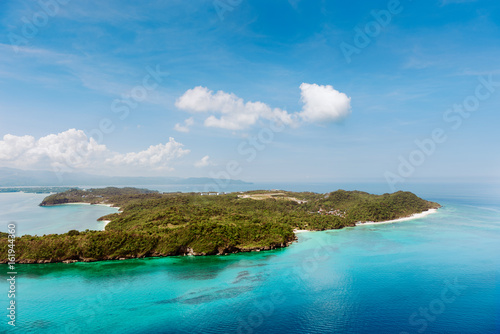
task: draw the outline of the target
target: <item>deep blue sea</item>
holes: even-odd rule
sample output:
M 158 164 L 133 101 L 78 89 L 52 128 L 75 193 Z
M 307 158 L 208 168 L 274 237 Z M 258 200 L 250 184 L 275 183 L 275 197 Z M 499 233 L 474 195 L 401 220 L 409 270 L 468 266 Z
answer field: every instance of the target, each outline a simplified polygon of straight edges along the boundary
M 7 294 L 9 287 L 5 280 L 0 280 L 0 292 L 3 312 L 0 332 L 13 333 L 303 333 L 485 333 L 500 333 L 500 193 L 495 185 L 419 184 L 407 188 L 423 198 L 439 202 L 443 207 L 436 213 L 420 219 L 398 223 L 360 226 L 332 231 L 299 233 L 299 241 L 285 249 L 223 256 L 195 257 L 177 257 L 89 263 L 34 265 L 17 265 L 16 298 L 17 313 L 16 328 L 7 325 Z M 40 211 L 30 194 L 13 194 L 0 197 L 1 223 L 7 218 L 42 228 L 54 217 L 65 217 L 68 209 L 81 229 L 96 227 L 95 217 L 75 218 L 98 207 L 83 206 L 76 212 L 74 206 L 62 206 Z M 375 193 L 389 192 L 383 185 L 262 185 L 239 187 L 259 189 L 282 188 L 289 190 L 333 191 L 338 188 L 363 190 Z M 158 187 L 162 191 L 192 191 L 186 188 Z M 74 228 L 69 220 L 64 225 L 67 230 Z M 6 276 L 7 266 L 1 266 Z M 235 186 L 229 191 L 240 190 Z

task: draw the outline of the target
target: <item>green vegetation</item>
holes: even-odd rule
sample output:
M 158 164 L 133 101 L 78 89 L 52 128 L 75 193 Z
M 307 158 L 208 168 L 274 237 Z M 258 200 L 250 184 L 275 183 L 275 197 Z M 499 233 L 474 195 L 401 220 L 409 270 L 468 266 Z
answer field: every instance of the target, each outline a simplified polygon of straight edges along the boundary
M 220 254 L 284 247 L 295 239 L 293 229 L 322 230 L 354 226 L 357 221 L 380 221 L 399 218 L 440 206 L 439 204 L 426 201 L 409 192 L 398 192 L 393 194 L 373 195 L 364 192 L 339 190 L 328 194 L 258 191 L 237 194 L 215 195 L 203 195 L 191 193 L 174 193 L 162 194 L 143 189 L 127 188 L 105 188 L 86 190 L 73 189 L 46 197 L 40 205 L 51 205 L 81 202 L 96 204 L 104 203 L 119 206 L 123 212 L 104 216 L 100 220 L 111 220 L 104 231 L 80 231 L 72 230 L 62 235 L 31 236 L 27 235 L 16 239 L 16 259 L 23 263 L 74 261 L 90 261 L 141 257 L 192 254 L 197 255 Z M 1 251 L 7 255 L 7 242 L 2 242 Z
M 121 188 L 109 187 L 107 188 L 100 188 L 85 190 L 74 188 L 55 194 L 48 196 L 43 200 L 40 206 L 47 206 L 71 203 L 109 204 L 120 206 L 132 200 L 145 198 L 147 194 L 149 199 L 154 196 L 161 197 L 161 196 L 158 192 L 145 189 L 129 188 Z

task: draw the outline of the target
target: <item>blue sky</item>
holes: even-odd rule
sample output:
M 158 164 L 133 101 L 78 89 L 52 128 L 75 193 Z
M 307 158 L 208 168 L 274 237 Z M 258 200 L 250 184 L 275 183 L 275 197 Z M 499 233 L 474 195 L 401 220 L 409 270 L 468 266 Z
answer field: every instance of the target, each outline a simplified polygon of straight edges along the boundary
M 185 1 L 41 1 L 1 1 L 0 11 L 0 167 L 78 171 L 113 175 L 218 176 L 255 181 L 306 181 L 375 180 L 398 184 L 423 179 L 499 179 L 500 67 L 500 4 L 496 1 L 437 0 L 429 1 L 253 1 L 247 0 Z

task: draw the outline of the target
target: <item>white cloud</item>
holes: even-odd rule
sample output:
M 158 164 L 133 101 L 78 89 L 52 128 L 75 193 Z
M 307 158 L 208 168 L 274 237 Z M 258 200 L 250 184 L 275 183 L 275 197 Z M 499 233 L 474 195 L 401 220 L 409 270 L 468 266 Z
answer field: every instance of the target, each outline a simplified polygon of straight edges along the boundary
M 82 130 L 70 129 L 66 131 L 58 134 L 51 134 L 37 140 L 32 136 L 16 136 L 9 134 L 5 135 L 0 143 L 0 164 L 12 167 L 28 167 L 39 166 L 43 168 L 55 167 L 63 165 L 70 165 L 76 168 L 84 168 L 89 166 L 90 161 L 98 158 L 108 151 L 104 145 L 100 145 L 92 138 L 88 138 Z
M 183 144 L 176 142 L 171 136 L 168 143 L 151 146 L 146 150 L 138 152 L 132 152 L 124 154 L 116 154 L 111 158 L 106 159 L 106 163 L 118 166 L 126 165 L 135 167 L 154 168 L 172 170 L 172 169 L 168 163 L 174 159 L 179 158 L 191 152 L 189 151 L 191 150 L 183 149 Z
M 35 141 L 34 137 L 30 136 L 23 136 L 21 137 L 8 134 L 3 137 L 3 141 L 0 141 L 0 160 L 13 160 L 17 158 L 25 152 L 35 146 Z
M 179 123 L 178 123 L 174 126 L 174 130 L 181 132 L 188 133 L 190 129 L 189 127 L 193 125 L 194 124 L 194 120 L 192 116 L 184 121 L 184 125 L 182 125 Z
M 207 155 L 200 160 L 196 162 L 195 162 L 194 166 L 198 168 L 200 168 L 208 166 L 214 164 L 210 161 L 210 157 Z
M 182 157 L 190 152 L 172 138 L 165 144 L 150 146 L 147 150 L 122 154 L 110 151 L 105 145 L 98 144 L 93 138 L 89 137 L 82 130 L 71 129 L 57 134 L 52 134 L 42 137 L 37 140 L 32 136 L 18 136 L 6 134 L 0 142 L 0 166 L 27 169 L 50 169 L 62 171 L 77 170 L 84 170 L 88 172 L 101 173 L 106 171 L 116 173 L 126 173 L 130 171 L 137 171 L 137 167 L 164 170 L 171 170 L 173 160 Z
M 264 102 L 245 101 L 234 94 L 221 91 L 215 93 L 207 88 L 199 86 L 188 90 L 176 101 L 177 108 L 194 114 L 211 113 L 204 121 L 205 127 L 214 127 L 232 130 L 241 130 L 256 124 L 258 120 L 263 119 L 277 121 L 289 126 L 297 126 L 300 119 L 307 122 L 314 122 L 337 121 L 347 116 L 351 112 L 350 98 L 329 86 L 303 83 L 300 87 L 301 91 L 301 100 L 304 104 L 303 110 L 298 113 L 290 113 L 278 108 L 272 108 Z M 189 127 L 176 123 L 175 130 L 187 132 Z
M 232 93 L 230 94 L 222 91 L 214 92 L 205 87 L 198 86 L 185 92 L 176 102 L 176 106 L 180 109 L 193 113 L 207 113 L 222 114 L 219 117 L 212 115 L 205 119 L 204 125 L 208 127 L 216 127 L 234 130 L 240 130 L 255 124 L 261 118 L 269 120 L 276 120 L 288 125 L 292 125 L 293 121 L 293 116 L 278 108 L 273 109 L 265 103 L 259 102 L 246 102 Z
M 299 114 L 301 118 L 308 122 L 319 122 L 338 121 L 348 116 L 351 112 L 351 107 L 350 103 L 351 99 L 347 95 L 336 90 L 330 85 L 323 86 L 322 85 L 302 83 L 300 87 L 301 91 L 301 100 L 304 104 L 303 110 Z

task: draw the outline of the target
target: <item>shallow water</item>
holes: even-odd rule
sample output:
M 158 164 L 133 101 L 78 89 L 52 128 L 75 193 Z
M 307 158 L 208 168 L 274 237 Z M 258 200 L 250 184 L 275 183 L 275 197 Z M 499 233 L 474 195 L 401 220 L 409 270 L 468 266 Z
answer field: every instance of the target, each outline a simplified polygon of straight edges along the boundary
M 285 249 L 266 252 L 204 257 L 178 257 L 90 263 L 35 265 L 18 265 L 18 332 L 29 333 L 427 333 L 500 333 L 500 256 L 500 204 L 491 198 L 469 193 L 465 197 L 439 198 L 444 207 L 436 213 L 420 219 L 392 224 L 360 226 L 333 231 L 300 233 L 298 242 Z M 0 330 L 15 333 L 3 320 Z M 0 290 L 8 291 L 7 285 L 1 282 Z
M 88 229 L 95 230 L 102 230 L 104 227 L 104 222 L 98 222 L 97 219 L 105 215 L 118 212 L 118 208 L 112 208 L 104 206 L 94 205 L 63 205 L 44 207 L 38 206 L 48 194 L 18 193 L 0 193 L 0 231 L 7 232 L 7 224 L 11 222 L 15 222 L 18 236 L 27 234 L 36 235 L 40 235 L 58 233 L 65 233 L 73 229 L 81 231 Z

